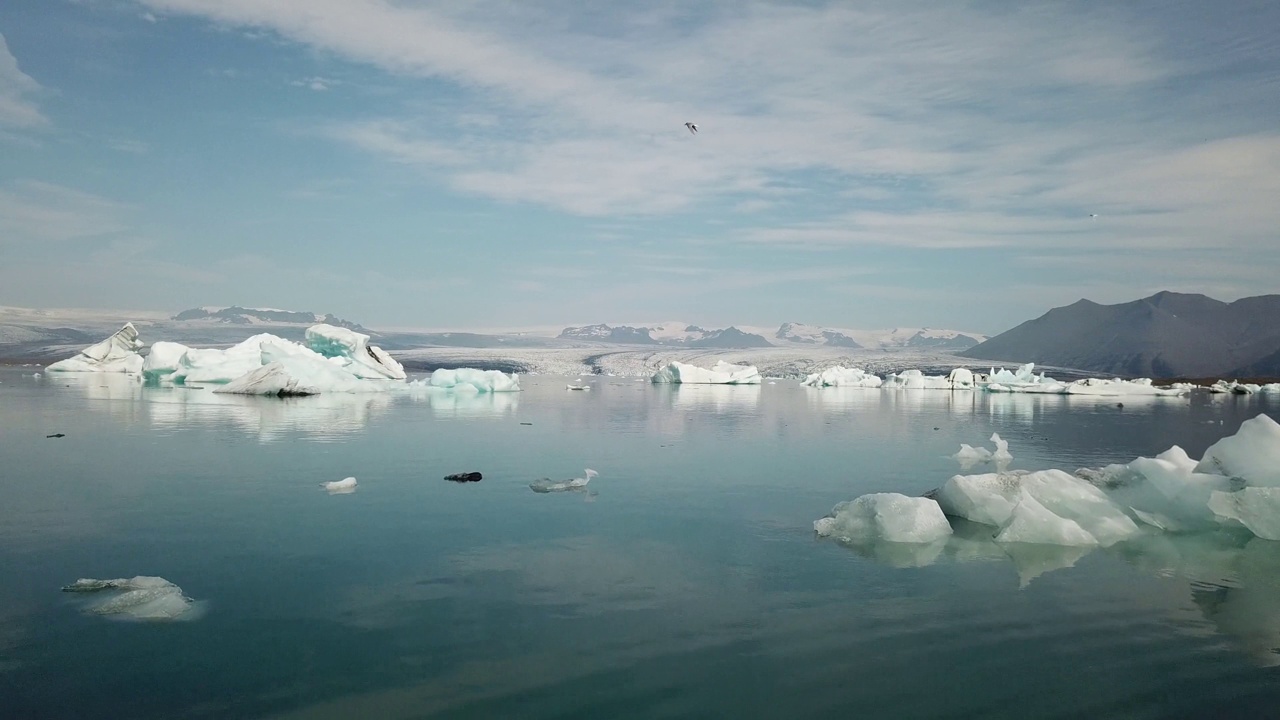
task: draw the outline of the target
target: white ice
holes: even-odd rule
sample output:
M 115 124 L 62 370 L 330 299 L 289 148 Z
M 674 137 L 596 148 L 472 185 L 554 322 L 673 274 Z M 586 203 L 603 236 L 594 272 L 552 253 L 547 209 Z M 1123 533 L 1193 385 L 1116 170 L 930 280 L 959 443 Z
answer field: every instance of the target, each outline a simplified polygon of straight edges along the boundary
M 356 477 L 348 477 L 341 480 L 321 483 L 321 487 L 325 489 L 331 494 L 345 494 L 354 492 L 358 484 Z
M 731 385 L 760 384 L 763 379 L 755 366 L 746 366 L 734 365 L 719 360 L 710 370 L 694 365 L 673 361 L 652 375 L 651 383 L 697 384 L 727 384 Z
M 1213 491 L 1208 502 L 1208 507 L 1220 521 L 1230 525 L 1232 521 L 1237 522 L 1259 537 L 1267 540 L 1280 541 L 1280 488 L 1270 487 L 1247 487 L 1234 492 Z
M 848 368 L 838 365 L 817 373 L 809 374 L 800 384 L 804 386 L 817 387 L 850 387 L 877 388 L 881 386 L 882 382 L 881 378 L 858 368 Z
M 1261 391 L 1263 387 L 1256 384 L 1242 383 L 1235 381 L 1218 380 L 1208 388 L 1209 393 L 1222 394 L 1239 394 L 1243 395 L 1256 393 Z
M 993 451 L 985 448 L 972 446 L 962 443 L 959 451 L 951 456 L 961 465 L 961 469 L 969 469 L 977 465 L 995 461 L 998 471 L 1004 471 L 1014 458 L 1008 449 L 1008 442 L 1003 440 L 998 433 L 993 433 L 990 439 L 997 448 Z
M 1222 439 L 1208 448 L 1203 458 L 1196 467 L 1197 472 L 1213 473 L 1243 479 L 1247 485 L 1261 487 L 1280 487 L 1280 425 L 1265 414 L 1260 414 L 1254 418 L 1244 422 L 1236 434 Z
M 886 376 L 882 387 L 889 389 L 930 389 L 949 390 L 953 389 L 952 383 L 949 377 L 939 376 L 927 376 L 917 369 L 909 369 L 898 373 L 890 373 Z
M 49 365 L 45 370 L 52 372 L 104 372 L 137 374 L 142 371 L 144 360 L 138 351 L 143 345 L 136 329 L 132 323 L 126 323 L 121 329 L 106 339 L 86 348 L 75 356 Z
M 521 390 L 517 373 L 507 374 L 494 370 L 481 370 L 470 368 L 460 368 L 456 369 L 436 369 L 428 379 L 410 382 L 410 387 L 467 392 L 516 392 Z
M 835 538 L 850 543 L 881 541 L 892 543 L 931 543 L 947 538 L 953 531 L 937 502 L 926 497 L 910 497 L 896 493 L 878 493 L 865 495 L 836 505 L 829 515 L 814 522 L 814 529 L 818 536 Z
M 138 576 L 133 578 L 105 580 L 82 579 L 62 588 L 64 592 L 87 593 L 109 592 L 106 596 L 87 605 L 87 612 L 103 615 L 120 615 L 142 620 L 175 620 L 188 613 L 193 607 L 192 599 L 184 595 L 180 587 L 160 577 Z
M 158 379 L 171 376 L 178 368 L 184 356 L 191 348 L 176 342 L 159 341 L 152 344 L 144 361 L 142 372 L 147 379 Z
M 1099 544 L 1097 539 L 1077 522 L 1054 513 L 1036 500 L 1030 493 L 1023 488 L 1009 518 L 995 538 L 997 542 L 1087 547 Z
M 368 345 L 369 336 L 348 329 L 325 324 L 319 324 L 306 329 L 305 340 L 307 347 L 324 357 L 339 361 L 340 365 L 351 374 L 360 379 L 381 379 L 404 380 L 407 375 L 401 365 L 378 347 Z
M 548 478 L 543 478 L 530 483 L 530 487 L 534 492 L 543 493 L 560 492 L 585 488 L 592 478 L 598 476 L 597 472 L 591 469 L 585 469 L 584 477 L 571 479 L 563 481 L 553 481 Z

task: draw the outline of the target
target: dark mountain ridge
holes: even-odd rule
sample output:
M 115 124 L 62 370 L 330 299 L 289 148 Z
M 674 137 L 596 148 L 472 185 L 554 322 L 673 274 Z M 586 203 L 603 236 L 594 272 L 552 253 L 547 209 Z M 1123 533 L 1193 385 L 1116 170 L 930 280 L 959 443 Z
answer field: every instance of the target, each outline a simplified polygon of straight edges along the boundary
M 1215 375 L 1266 374 L 1265 368 L 1280 364 L 1280 294 L 1244 298 L 1229 304 L 1203 295 L 1164 291 L 1142 299 L 1115 305 L 1102 305 L 1083 299 L 1069 306 L 1056 308 L 959 354 L 966 357 L 991 360 L 1026 361 L 1120 375 L 1154 377 L 1197 377 Z

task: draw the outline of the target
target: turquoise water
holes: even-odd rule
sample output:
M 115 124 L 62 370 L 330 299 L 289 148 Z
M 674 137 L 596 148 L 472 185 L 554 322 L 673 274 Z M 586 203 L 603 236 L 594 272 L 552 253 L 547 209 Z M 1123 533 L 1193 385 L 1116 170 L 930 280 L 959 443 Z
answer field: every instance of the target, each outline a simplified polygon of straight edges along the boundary
M 1269 717 L 1280 700 L 1280 544 L 1225 534 L 1150 539 L 1100 551 L 1023 550 L 1010 557 L 971 527 L 936 556 L 850 548 L 814 538 L 811 525 L 837 502 L 871 491 L 925 492 L 959 470 L 948 455 L 997 431 L 1011 443 L 1015 468 L 1099 466 L 1182 445 L 1194 456 L 1259 412 L 1277 415 L 1274 399 L 1227 396 L 1148 401 L 959 393 L 805 389 L 788 382 L 758 387 L 661 387 L 619 378 L 595 378 L 592 392 L 566 392 L 566 378 L 524 378 L 524 393 L 466 399 L 411 395 L 277 399 L 216 396 L 206 390 L 141 388 L 120 377 L 60 376 L 30 379 L 31 369 L 0 370 L 0 715 L 6 718 L 178 717 L 395 718 L 911 717 L 916 718 Z M 110 578 L 163 575 L 201 603 L 202 614 L 185 622 L 121 622 L 87 614 L 60 587 L 81 577 Z M 585 467 L 600 471 L 586 493 L 533 494 L 531 480 L 579 477 Z M 330 496 L 318 484 L 357 476 L 357 492 Z M 483 471 L 484 481 L 464 486 L 442 481 L 444 474 Z

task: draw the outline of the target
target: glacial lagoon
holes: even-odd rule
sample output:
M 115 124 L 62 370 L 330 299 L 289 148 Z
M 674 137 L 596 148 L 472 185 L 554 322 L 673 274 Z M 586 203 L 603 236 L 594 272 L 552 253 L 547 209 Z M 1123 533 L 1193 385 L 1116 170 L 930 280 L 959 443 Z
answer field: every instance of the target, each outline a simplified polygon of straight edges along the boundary
M 1062 718 L 1266 717 L 1280 702 L 1280 543 L 1224 531 L 1179 535 L 1151 533 L 1106 549 L 997 546 L 986 527 L 958 524 L 955 538 L 925 553 L 884 546 L 851 547 L 815 536 L 812 523 L 839 502 L 872 492 L 925 493 L 961 471 L 950 455 L 997 432 L 1010 443 L 1014 468 L 1075 470 L 1156 455 L 1177 443 L 1194 457 L 1259 413 L 1280 417 L 1280 398 L 1264 395 L 1118 398 L 799 387 L 795 381 L 740 387 L 660 386 L 627 378 L 587 377 L 591 392 L 565 391 L 577 378 L 523 376 L 519 394 L 379 393 L 288 399 L 226 396 L 199 389 L 144 387 L 122 374 L 33 376 L 35 368 L 4 368 L 0 373 L 0 702 L 4 717 L 543 718 L 765 717 Z M 79 579 L 158 576 L 178 585 L 200 610 L 168 623 L 87 612 L 83 597 L 59 589 Z M 579 491 L 536 494 L 529 483 L 580 477 L 586 467 L 600 474 Z M 320 483 L 358 478 L 353 492 L 328 493 Z M 480 470 L 481 482 L 450 483 L 444 475 Z

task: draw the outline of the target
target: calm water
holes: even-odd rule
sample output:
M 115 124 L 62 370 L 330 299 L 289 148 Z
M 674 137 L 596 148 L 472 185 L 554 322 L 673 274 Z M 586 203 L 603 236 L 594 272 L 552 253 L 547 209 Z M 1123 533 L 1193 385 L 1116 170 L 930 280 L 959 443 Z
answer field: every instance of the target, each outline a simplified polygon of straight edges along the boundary
M 566 392 L 564 378 L 526 378 L 524 393 L 466 399 L 402 395 L 281 400 L 216 396 L 206 390 L 142 389 L 123 378 L 72 376 L 32 379 L 26 368 L 0 370 L 0 715 L 6 718 L 174 717 L 393 718 L 911 717 L 916 718 L 1275 717 L 1280 709 L 1280 544 L 1228 535 L 1152 539 L 1081 555 L 1080 550 L 1003 552 L 977 532 L 964 533 L 938 554 L 851 548 L 814 538 L 811 523 L 838 502 L 871 491 L 924 492 L 959 471 L 948 455 L 997 431 L 1010 441 L 1017 468 L 1098 466 L 1183 445 L 1193 456 L 1255 414 L 1280 410 L 1260 396 L 1145 401 L 924 392 L 802 389 L 790 382 L 753 388 L 665 387 L 598 377 L 593 392 Z M 198 620 L 169 623 L 120 622 L 83 614 L 61 586 L 81 577 L 125 577 L 163 575 L 206 606 Z M 587 493 L 534 494 L 530 480 L 580 476 L 587 466 L 600 472 Z M 356 493 L 329 496 L 318 482 L 357 476 Z M 485 473 L 479 484 L 447 484 L 441 476 L 471 469 Z

